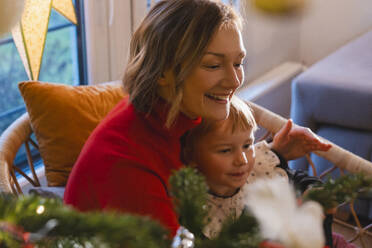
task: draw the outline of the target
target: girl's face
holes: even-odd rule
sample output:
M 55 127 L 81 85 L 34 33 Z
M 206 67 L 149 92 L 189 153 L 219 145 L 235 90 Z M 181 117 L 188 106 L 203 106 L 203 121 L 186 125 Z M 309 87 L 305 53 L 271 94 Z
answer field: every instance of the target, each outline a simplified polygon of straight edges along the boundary
M 253 142 L 254 140 L 253 132 L 250 130 L 243 131 L 241 130 L 237 130 L 233 133 L 222 125 L 214 130 L 201 137 L 194 146 L 193 162 L 204 175 L 211 191 L 222 196 L 229 196 L 236 192 L 236 190 L 244 185 L 253 167 L 255 158 L 255 154 Z M 221 122 L 226 123 L 226 121 Z
M 235 24 L 228 27 L 221 28 L 215 33 L 205 51 L 199 64 L 195 66 L 191 73 L 185 81 L 183 92 L 183 97 L 180 110 L 190 118 L 200 117 L 215 120 L 222 120 L 227 118 L 230 108 L 230 100 L 236 89 L 243 83 L 244 77 L 244 73 L 242 64 L 246 53 L 243 43 L 241 33 Z M 166 98 L 165 90 L 160 89 L 160 95 Z

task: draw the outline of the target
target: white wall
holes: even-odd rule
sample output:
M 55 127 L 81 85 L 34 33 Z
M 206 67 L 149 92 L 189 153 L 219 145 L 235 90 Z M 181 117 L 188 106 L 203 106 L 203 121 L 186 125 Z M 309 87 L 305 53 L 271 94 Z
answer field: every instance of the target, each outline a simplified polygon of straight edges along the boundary
M 303 16 L 301 27 L 300 40 L 300 61 L 304 62 L 305 64 L 310 65 L 334 51 L 341 46 L 372 28 L 372 0 L 310 0 L 307 11 Z
M 89 84 L 94 84 L 121 79 L 126 62 L 129 49 L 129 44 L 131 35 L 132 15 L 131 13 L 132 5 L 130 0 L 90 0 L 84 2 L 87 47 L 88 77 Z
M 282 16 L 275 17 L 263 14 L 259 12 L 249 4 L 248 4 L 243 7 L 242 13 L 244 20 L 243 34 L 245 46 L 247 50 L 247 56 L 245 65 L 246 73 L 246 81 L 250 81 L 256 78 L 282 63 L 288 61 L 298 61 L 299 54 L 301 19 L 295 16 L 286 17 Z
M 245 9 L 245 24 L 243 32 L 244 40 L 247 51 L 246 67 L 246 81 L 252 81 L 282 63 L 288 61 L 302 62 L 306 65 L 310 65 L 327 55 L 354 38 L 372 28 L 372 0 L 308 0 L 308 7 L 302 16 L 278 17 L 271 17 L 258 12 L 248 4 Z M 90 0 L 85 2 L 87 36 L 89 83 L 96 83 L 120 79 L 126 62 L 131 32 L 138 24 L 146 12 L 146 0 Z
M 256 11 L 250 4 L 245 5 L 246 13 L 244 16 L 246 23 L 243 32 L 245 44 L 248 53 L 246 67 L 247 82 L 254 79 L 278 65 L 286 61 L 293 61 L 300 62 L 308 66 L 323 58 L 351 40 L 371 29 L 372 29 L 372 0 L 307 0 L 307 6 L 300 16 L 278 17 L 269 16 Z M 247 1 L 241 0 L 242 3 Z

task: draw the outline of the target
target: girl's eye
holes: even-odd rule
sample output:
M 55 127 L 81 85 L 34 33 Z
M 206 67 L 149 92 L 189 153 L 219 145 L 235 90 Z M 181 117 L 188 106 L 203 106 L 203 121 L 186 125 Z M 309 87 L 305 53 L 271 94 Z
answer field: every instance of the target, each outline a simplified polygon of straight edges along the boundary
M 244 63 L 237 63 L 235 64 L 234 65 L 234 66 L 239 68 L 240 67 L 244 65 Z
M 244 144 L 243 147 L 245 149 L 249 149 L 251 145 L 252 144 Z
M 227 148 L 226 149 L 222 149 L 217 151 L 218 153 L 225 154 L 231 151 L 231 149 Z

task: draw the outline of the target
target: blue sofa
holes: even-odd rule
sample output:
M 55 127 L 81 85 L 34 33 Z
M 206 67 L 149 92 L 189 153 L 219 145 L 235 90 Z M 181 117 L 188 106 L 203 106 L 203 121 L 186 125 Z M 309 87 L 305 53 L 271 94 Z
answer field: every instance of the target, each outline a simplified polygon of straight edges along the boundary
M 368 160 L 372 161 L 372 30 L 371 30 L 355 40 L 347 44 L 325 58 L 313 65 L 293 80 L 292 85 L 292 93 L 291 116 L 294 122 L 300 125 L 308 127 L 321 136 L 350 151 Z M 372 220 L 372 202 L 369 198 L 360 199 L 356 206 L 358 213 L 362 216 Z M 313 154 L 312 159 L 319 173 L 333 166 L 329 162 L 324 159 Z M 290 163 L 290 167 L 294 169 L 306 169 L 306 159 L 300 159 Z M 332 176 L 338 176 L 340 172 L 336 171 Z

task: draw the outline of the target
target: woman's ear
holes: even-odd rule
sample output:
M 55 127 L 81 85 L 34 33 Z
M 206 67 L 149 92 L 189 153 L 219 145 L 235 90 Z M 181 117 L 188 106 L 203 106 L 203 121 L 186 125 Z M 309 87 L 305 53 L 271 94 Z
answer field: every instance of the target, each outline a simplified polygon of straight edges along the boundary
M 167 86 L 168 84 L 168 83 L 165 78 L 164 74 L 162 74 L 162 75 L 158 80 L 159 87 L 160 86 Z
M 172 89 L 171 85 L 173 81 L 172 80 L 172 73 L 168 70 L 169 71 L 165 71 L 158 80 L 158 95 L 167 100 L 171 100 L 170 99 L 172 95 Z
M 166 70 L 168 71 L 163 72 L 161 76 L 158 80 L 158 84 L 161 86 L 169 86 L 171 83 L 173 79 L 173 76 L 171 71 L 170 70 Z

